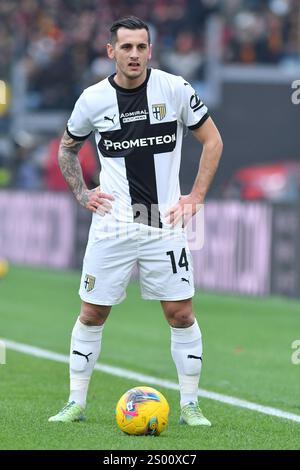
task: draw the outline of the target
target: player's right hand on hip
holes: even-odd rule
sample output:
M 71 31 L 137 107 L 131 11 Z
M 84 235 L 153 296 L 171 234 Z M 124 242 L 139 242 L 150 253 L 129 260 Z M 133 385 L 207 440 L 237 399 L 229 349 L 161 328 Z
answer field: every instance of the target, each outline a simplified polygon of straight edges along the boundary
M 114 197 L 101 191 L 100 187 L 96 188 L 92 190 L 85 190 L 85 202 L 84 206 L 89 210 L 98 214 L 102 216 L 106 215 L 107 213 L 111 213 L 112 206 L 113 205 L 109 202 L 114 200 Z

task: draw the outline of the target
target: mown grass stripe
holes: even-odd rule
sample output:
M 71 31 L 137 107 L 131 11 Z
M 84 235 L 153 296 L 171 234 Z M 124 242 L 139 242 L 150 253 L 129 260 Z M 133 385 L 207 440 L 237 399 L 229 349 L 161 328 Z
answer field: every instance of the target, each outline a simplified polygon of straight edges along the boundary
M 300 416 L 292 413 L 275 408 L 262 405 L 237 398 L 209 391 L 203 389 L 199 389 L 198 394 L 201 397 L 238 407 L 268 415 L 300 423 Z M 153 376 L 150 376 L 125 369 L 102 364 L 96 364 L 95 369 L 102 372 L 115 376 L 123 378 L 136 380 L 138 382 L 146 384 L 150 384 L 172 390 L 178 390 L 179 388 L 178 384 L 168 380 L 164 380 Z M 25 354 L 58 362 L 67 363 L 69 362 L 69 356 L 29 345 L 13 341 L 5 338 L 0 338 L 4 342 L 7 349 L 13 350 Z

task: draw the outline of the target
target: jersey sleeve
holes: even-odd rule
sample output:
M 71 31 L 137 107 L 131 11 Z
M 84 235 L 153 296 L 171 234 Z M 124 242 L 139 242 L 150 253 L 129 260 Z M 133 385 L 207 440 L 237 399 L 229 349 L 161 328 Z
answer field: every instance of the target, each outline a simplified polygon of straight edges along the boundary
M 209 116 L 208 109 L 192 86 L 186 81 L 182 77 L 178 77 L 177 89 L 176 93 L 179 113 L 179 118 L 183 124 L 187 126 L 191 130 L 199 128 L 206 120 Z
M 75 140 L 79 141 L 84 140 L 92 133 L 94 129 L 90 120 L 89 119 L 88 107 L 86 102 L 86 98 L 84 92 L 83 92 L 78 99 L 75 105 L 72 113 L 68 121 L 67 126 L 67 133 Z

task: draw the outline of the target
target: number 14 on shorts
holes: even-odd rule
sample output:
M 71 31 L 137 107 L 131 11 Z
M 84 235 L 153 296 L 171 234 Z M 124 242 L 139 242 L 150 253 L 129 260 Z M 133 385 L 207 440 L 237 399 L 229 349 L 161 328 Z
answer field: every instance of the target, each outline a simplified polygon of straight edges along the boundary
M 181 252 L 180 256 L 178 260 L 176 260 L 175 256 L 174 251 L 170 251 L 166 252 L 166 255 L 170 257 L 173 273 L 175 274 L 179 271 L 177 269 L 177 265 L 176 261 L 178 261 L 178 266 L 181 268 L 185 268 L 186 271 L 190 270 L 189 269 L 189 265 L 185 248 L 183 248 Z

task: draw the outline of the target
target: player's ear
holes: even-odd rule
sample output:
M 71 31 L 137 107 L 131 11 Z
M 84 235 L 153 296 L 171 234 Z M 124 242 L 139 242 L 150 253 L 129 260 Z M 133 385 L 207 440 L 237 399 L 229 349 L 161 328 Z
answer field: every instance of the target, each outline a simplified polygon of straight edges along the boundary
M 149 61 L 151 59 L 152 55 L 152 44 L 150 44 L 149 47 Z
M 113 44 L 108 43 L 106 47 L 107 49 L 107 54 L 110 59 L 114 59 L 114 49 L 112 45 Z

